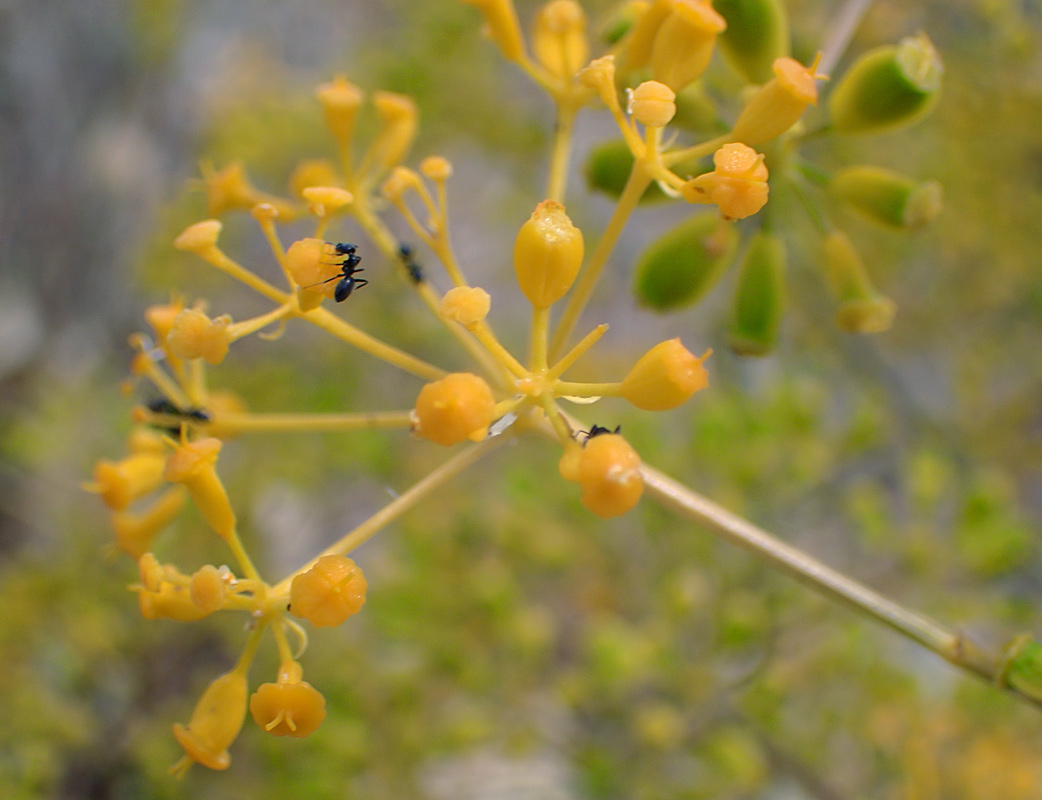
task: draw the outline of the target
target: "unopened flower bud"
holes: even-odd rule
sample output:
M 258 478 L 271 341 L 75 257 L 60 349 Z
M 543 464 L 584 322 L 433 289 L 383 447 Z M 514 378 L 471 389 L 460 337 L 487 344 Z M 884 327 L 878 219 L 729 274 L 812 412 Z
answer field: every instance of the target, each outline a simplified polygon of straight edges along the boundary
M 790 41 L 787 11 L 782 0 L 713 0 L 713 7 L 726 19 L 727 29 L 719 36 L 719 44 L 726 61 L 750 83 L 763 84 L 772 78 L 772 66 L 775 59 L 790 56 Z
M 360 610 L 365 601 L 367 582 L 361 570 L 352 559 L 337 555 L 324 555 L 308 570 L 295 576 L 291 584 L 290 595 L 290 613 L 307 620 L 317 627 L 336 627 Z
M 485 19 L 487 35 L 493 40 L 508 61 L 520 61 L 524 53 L 524 43 L 513 0 L 461 0 L 466 3 L 477 7 Z
M 209 364 L 220 364 L 227 354 L 232 339 L 227 329 L 231 321 L 226 314 L 211 320 L 203 311 L 194 308 L 182 310 L 175 319 L 165 344 L 173 356 L 186 359 L 202 358 Z
M 682 196 L 690 203 L 712 203 L 717 205 L 723 218 L 727 220 L 743 219 L 756 213 L 766 204 L 769 192 L 767 181 L 768 173 L 763 156 L 741 142 L 723 145 L 714 155 L 715 170 L 689 180 L 681 189 Z
M 726 28 L 726 21 L 713 8 L 709 0 L 671 0 L 669 12 L 656 30 L 650 54 L 650 62 L 654 79 L 678 91 L 701 76 L 710 61 L 717 36 Z
M 640 471 L 641 462 L 639 456 L 620 434 L 606 433 L 588 439 L 579 457 L 579 483 L 582 491 L 581 502 L 589 510 L 601 517 L 610 518 L 624 514 L 635 506 L 643 493 L 643 481 Z
M 493 419 L 495 406 L 495 398 L 487 383 L 479 377 L 470 373 L 453 373 L 440 380 L 425 385 L 420 391 L 413 414 L 413 430 L 417 435 L 444 446 L 454 445 L 467 439 L 478 441 L 484 438 Z
M 436 182 L 441 182 L 445 181 L 452 176 L 453 172 L 452 164 L 447 158 L 440 156 L 429 156 L 420 163 L 420 172 L 429 179 Z
M 439 308 L 439 312 L 443 318 L 468 326 L 476 324 L 485 318 L 489 312 L 491 299 L 489 294 L 483 289 L 476 287 L 455 287 L 447 292 L 443 297 Z
M 615 64 L 613 55 L 607 55 L 594 60 L 579 72 L 577 78 L 580 84 L 597 91 L 602 101 L 610 109 L 618 107 L 617 92 L 615 82 Z
M 343 75 L 335 77 L 332 81 L 319 85 L 316 90 L 316 94 L 323 108 L 329 129 L 339 142 L 348 142 L 353 138 L 358 111 L 364 98 L 363 92 L 356 86 L 347 81 Z
M 784 279 L 786 256 L 783 242 L 779 237 L 761 231 L 753 236 L 739 271 L 734 300 L 730 341 L 731 349 L 742 355 L 759 356 L 767 354 L 774 348 L 785 305 L 785 292 Z
M 719 218 L 714 214 L 703 213 L 691 218 L 659 238 L 640 257 L 636 266 L 634 290 L 639 302 L 657 311 L 669 311 L 694 304 L 708 293 L 716 284 L 731 262 L 738 243 L 738 233 L 733 224 Z
M 655 81 L 647 81 L 640 84 L 631 92 L 628 110 L 637 121 L 648 127 L 660 128 L 668 124 L 676 113 L 675 92 L 663 83 Z
M 873 133 L 906 126 L 918 120 L 932 109 L 939 96 L 943 67 L 939 55 L 925 34 L 901 40 L 898 45 L 883 46 L 870 51 L 857 60 L 837 84 L 829 99 L 830 118 L 833 129 L 843 134 L 858 134 Z
M 214 680 L 200 698 L 187 725 L 175 724 L 173 728 L 174 736 L 183 748 L 189 761 L 185 768 L 192 762 L 197 762 L 211 769 L 224 770 L 231 764 L 227 749 L 239 734 L 245 718 L 247 699 L 247 683 L 245 675 L 240 670 L 234 670 Z
M 373 94 L 373 103 L 380 121 L 381 127 L 374 142 L 374 149 L 378 154 L 377 161 L 384 169 L 389 169 L 401 163 L 411 148 L 416 135 L 418 119 L 418 112 L 415 102 L 405 95 L 386 91 L 378 91 Z
M 773 67 L 775 77 L 759 89 L 750 99 L 740 114 L 730 136 L 734 141 L 754 145 L 766 142 L 785 132 L 797 122 L 810 105 L 816 105 L 818 95 L 815 81 L 822 76 L 816 75 L 816 68 L 820 57 L 820 53 L 811 66 L 805 67 L 792 58 L 785 57 L 775 60 Z
M 192 442 L 182 441 L 176 446 L 167 463 L 164 475 L 166 480 L 184 484 L 189 491 L 194 503 L 211 527 L 221 538 L 228 540 L 234 532 L 236 519 L 229 500 L 215 467 L 222 443 L 214 438 L 203 438 Z
M 550 0 L 537 11 L 532 38 L 533 55 L 554 76 L 563 80 L 570 80 L 587 61 L 589 46 L 586 30 L 587 21 L 586 14 L 576 0 Z
M 914 230 L 929 224 L 942 210 L 942 189 L 937 181 L 918 183 L 903 175 L 880 167 L 866 165 L 847 168 L 837 173 L 829 184 L 830 192 L 867 217 L 883 225 L 908 230 Z
M 175 248 L 190 252 L 200 253 L 216 245 L 222 228 L 222 223 L 215 219 L 208 219 L 194 224 L 185 229 L 173 242 Z
M 535 308 L 547 308 L 562 297 L 572 285 L 582 264 L 584 246 L 582 232 L 574 226 L 560 203 L 547 199 L 538 205 L 530 218 L 522 226 L 515 241 L 513 256 L 515 271 L 522 291 Z
M 124 511 L 113 513 L 112 520 L 117 546 L 124 552 L 137 559 L 150 550 L 156 537 L 163 529 L 177 518 L 184 506 L 186 494 L 183 487 L 170 487 L 142 514 L 133 514 Z
M 662 411 L 674 408 L 687 401 L 693 394 L 706 386 L 708 382 L 708 375 L 702 363 L 711 355 L 711 350 L 697 358 L 683 346 L 678 337 L 660 343 L 643 355 L 631 369 L 621 384 L 621 395 L 635 406 L 643 410 Z
M 873 286 L 861 259 L 848 237 L 840 231 L 835 231 L 824 239 L 824 267 L 834 294 L 840 303 L 836 318 L 837 324 L 841 329 L 856 333 L 874 333 L 886 330 L 890 327 L 896 308 L 892 300 L 880 294 Z
M 166 459 L 164 453 L 143 452 L 132 454 L 116 462 L 102 459 L 96 463 L 93 473 L 93 482 L 85 485 L 86 490 L 97 493 L 108 507 L 115 511 L 120 511 L 128 507 L 131 503 L 158 488 L 162 484 L 164 467 Z
M 318 216 L 327 216 L 352 203 L 354 199 L 352 193 L 342 188 L 331 186 L 312 186 L 304 189 L 302 193 L 303 198 L 309 203 L 309 210 Z
M 333 298 L 337 282 L 333 280 L 341 271 L 331 253 L 331 246 L 321 239 L 307 238 L 295 242 L 288 248 L 284 261 L 286 270 L 298 286 L 297 293 L 298 303 L 303 311 L 309 310 L 319 305 L 323 298 Z

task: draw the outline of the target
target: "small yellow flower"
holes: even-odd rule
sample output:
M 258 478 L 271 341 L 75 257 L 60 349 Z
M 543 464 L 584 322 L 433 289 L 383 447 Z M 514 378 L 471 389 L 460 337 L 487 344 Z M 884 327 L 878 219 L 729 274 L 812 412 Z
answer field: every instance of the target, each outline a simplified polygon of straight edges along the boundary
M 440 445 L 449 446 L 469 439 L 479 441 L 484 438 L 494 416 L 495 398 L 488 384 L 481 378 L 471 373 L 453 373 L 440 380 L 425 385 L 420 391 L 413 414 L 413 432 Z
M 181 775 L 195 762 L 214 770 L 226 770 L 230 764 L 230 756 L 227 749 L 237 736 L 245 719 L 247 700 L 247 684 L 245 676 L 240 670 L 234 670 L 214 680 L 200 698 L 187 725 L 175 724 L 173 728 L 174 736 L 185 751 L 185 756 L 171 771 Z
M 453 175 L 453 168 L 451 163 L 447 158 L 440 156 L 429 156 L 420 163 L 420 171 L 424 176 L 433 181 L 438 182 L 445 181 Z
M 280 674 L 278 682 L 261 684 L 249 700 L 249 708 L 254 721 L 265 730 L 275 736 L 289 736 L 299 738 L 308 736 L 318 728 L 326 714 L 324 696 L 306 681 L 296 680 L 283 680 L 284 675 Z
M 447 292 L 443 297 L 439 307 L 439 313 L 446 319 L 454 321 L 466 326 L 474 325 L 485 319 L 489 312 L 491 300 L 490 295 L 483 289 L 476 287 L 455 287 Z
M 248 209 L 263 199 L 264 195 L 251 184 L 241 161 L 237 160 L 230 163 L 220 170 L 215 172 L 210 169 L 205 170 L 203 176 L 207 197 L 207 214 L 214 217 L 218 216 L 229 210 L 238 209 Z
M 826 77 L 815 72 L 821 57 L 820 53 L 808 68 L 788 56 L 776 59 L 773 66 L 775 77 L 756 92 L 743 109 L 730 135 L 733 140 L 750 145 L 754 145 L 766 142 L 785 132 L 797 122 L 810 105 L 816 105 L 818 99 L 816 80 Z
M 189 226 L 176 237 L 173 243 L 175 248 L 188 252 L 201 253 L 215 246 L 220 235 L 223 225 L 218 219 L 207 219 Z
M 610 518 L 624 514 L 635 506 L 643 493 L 643 481 L 640 471 L 641 462 L 639 456 L 620 434 L 605 433 L 589 438 L 579 456 L 578 465 L 579 477 L 578 482 L 582 490 L 581 501 L 586 508 L 601 517 Z
M 537 60 L 553 75 L 559 79 L 568 80 L 585 64 L 588 56 L 589 44 L 586 31 L 587 17 L 581 6 L 574 0 L 549 0 L 536 14 L 532 39 L 533 52 Z
M 693 203 L 712 203 L 717 205 L 723 218 L 729 220 L 743 219 L 758 212 L 767 202 L 769 190 L 767 182 L 768 172 L 763 156 L 744 144 L 734 143 L 722 146 L 714 156 L 715 171 L 692 178 L 680 190 L 686 201 Z
M 323 186 L 332 187 L 341 185 L 342 181 L 335 165 L 327 159 L 306 159 L 298 164 L 292 172 L 288 182 L 291 194 L 299 198 L 303 198 L 304 189 Z
M 581 267 L 584 251 L 583 233 L 573 225 L 562 204 L 552 200 L 547 200 L 538 204 L 532 215 L 522 226 L 515 241 L 513 257 L 515 271 L 522 291 L 535 308 L 547 308 L 562 297 L 573 284 Z
M 212 320 L 198 308 L 182 309 L 175 318 L 166 340 L 166 344 L 171 354 L 179 358 L 189 359 L 200 358 L 213 365 L 221 363 L 227 354 L 231 341 L 231 336 L 228 330 L 231 318 L 225 314 Z
M 178 315 L 184 308 L 183 298 L 175 298 L 170 303 L 153 305 L 147 308 L 144 313 L 145 320 L 153 330 L 158 344 L 164 345 L 175 320 Z
M 150 452 L 133 453 L 117 462 L 102 459 L 96 463 L 93 473 L 93 482 L 86 484 L 83 488 L 98 494 L 109 508 L 115 511 L 121 511 L 127 508 L 131 503 L 158 488 L 162 484 L 165 457 L 162 453 Z
M 365 602 L 367 582 L 360 568 L 351 559 L 337 555 L 324 555 L 308 570 L 294 577 L 290 591 L 290 612 L 296 616 L 306 619 L 317 627 L 333 627 L 341 624 L 349 617 L 358 612 Z
M 468 4 L 477 7 L 485 19 L 487 35 L 493 40 L 507 60 L 517 62 L 521 60 L 524 54 L 524 43 L 513 0 L 461 0 Z
M 635 406 L 644 410 L 661 411 L 675 408 L 688 400 L 693 394 L 706 386 L 708 382 L 708 376 L 703 364 L 712 351 L 708 351 L 701 357 L 696 357 L 682 345 L 679 337 L 658 344 L 642 356 L 626 376 L 621 385 L 621 395 Z
M 364 99 L 364 94 L 358 87 L 347 81 L 345 76 L 341 75 L 335 77 L 332 81 L 319 85 L 316 90 L 316 94 L 325 114 L 327 125 L 335 137 L 342 142 L 348 142 L 353 138 L 358 110 Z
M 186 496 L 183 487 L 171 487 L 160 495 L 158 499 L 142 514 L 133 514 L 123 511 L 113 513 L 112 520 L 116 542 L 120 549 L 135 559 L 139 558 L 150 549 L 157 535 L 179 515 L 184 506 Z
M 234 535 L 236 517 L 215 467 L 222 443 L 216 438 L 205 438 L 190 442 L 182 440 L 168 459 L 164 475 L 166 480 L 184 484 L 188 489 L 194 503 L 215 532 L 227 541 Z
M 208 564 L 202 567 L 190 577 L 189 594 L 192 603 L 203 612 L 209 614 L 222 609 L 227 592 L 227 585 L 221 571 L 212 565 Z
M 629 111 L 636 120 L 647 127 L 659 128 L 663 127 L 670 122 L 676 113 L 675 92 L 666 85 L 656 81 L 646 81 L 637 86 L 630 95 Z
M 416 104 L 411 98 L 401 94 L 385 91 L 378 91 L 373 94 L 373 103 L 381 123 L 381 127 L 374 142 L 374 149 L 379 153 L 378 162 L 384 169 L 390 169 L 402 162 L 410 150 L 416 135 L 418 116 Z
M 210 615 L 212 611 L 200 607 L 193 600 L 187 587 L 166 582 L 162 582 L 157 590 L 151 591 L 144 589 L 137 590 L 138 594 L 139 608 L 143 618 L 150 620 L 167 619 L 184 622 L 196 621 Z

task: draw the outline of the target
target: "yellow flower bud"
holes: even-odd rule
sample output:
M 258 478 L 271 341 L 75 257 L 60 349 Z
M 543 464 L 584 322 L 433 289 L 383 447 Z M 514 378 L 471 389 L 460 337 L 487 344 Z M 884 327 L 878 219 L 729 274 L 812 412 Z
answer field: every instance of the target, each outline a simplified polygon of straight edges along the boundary
M 418 119 L 418 113 L 416 105 L 412 99 L 404 95 L 386 91 L 378 91 L 373 94 L 373 103 L 380 121 L 381 126 L 373 145 L 378 164 L 385 169 L 389 169 L 401 163 L 410 150 L 416 135 Z
M 840 303 L 836 318 L 837 324 L 841 329 L 856 333 L 876 333 L 889 329 L 896 310 L 895 303 L 881 294 L 873 286 L 861 259 L 849 238 L 843 232 L 836 230 L 824 239 L 824 267 L 834 294 Z
M 144 453 L 151 453 L 165 456 L 167 452 L 167 444 L 163 437 L 155 431 L 144 427 L 136 426 L 130 433 L 127 440 L 128 452 L 133 454 Z
M 164 581 L 169 581 L 172 575 L 176 577 L 179 573 L 172 567 L 160 564 L 152 552 L 146 552 L 139 557 L 138 562 L 139 578 L 145 590 L 149 592 L 158 592 Z
M 162 484 L 165 459 L 164 453 L 144 452 L 130 455 L 116 462 L 103 459 L 96 463 L 93 473 L 93 482 L 85 485 L 84 488 L 99 495 L 105 504 L 114 511 L 120 511 L 128 507 L 131 503 L 158 488 Z
M 440 156 L 429 156 L 420 163 L 420 172 L 429 179 L 439 183 L 445 181 L 452 175 L 453 171 L 452 164 L 447 158 Z
M 907 230 L 915 230 L 929 224 L 942 210 L 942 188 L 936 181 L 918 183 L 901 174 L 875 166 L 864 165 L 847 168 L 836 173 L 829 185 L 830 192 L 873 221 L 891 227 Z
M 237 669 L 214 680 L 200 698 L 187 725 L 175 724 L 173 728 L 174 736 L 185 751 L 187 757 L 174 770 L 185 769 L 194 761 L 214 770 L 226 770 L 230 764 L 230 757 L 227 750 L 240 731 L 245 718 L 247 699 L 247 682 L 244 674 Z
M 227 591 L 227 585 L 222 574 L 214 565 L 206 564 L 191 576 L 189 587 L 189 595 L 192 603 L 203 612 L 210 614 L 222 608 Z
M 470 373 L 453 373 L 440 380 L 425 385 L 420 391 L 413 414 L 413 432 L 438 444 L 448 446 L 470 439 L 478 441 L 484 438 L 493 419 L 495 404 L 495 398 L 487 383 L 479 377 Z
M 473 325 L 485 319 L 490 309 L 490 295 L 483 289 L 476 287 L 455 287 L 447 292 L 443 297 L 439 308 L 439 312 L 443 318 L 460 323 L 465 326 Z
M 169 583 L 162 583 L 157 591 L 138 590 L 139 609 L 143 618 L 148 620 L 167 619 L 183 622 L 192 622 L 206 617 L 212 612 L 202 609 L 192 601 L 189 591 L 186 587 Z
M 290 612 L 296 616 L 306 619 L 317 627 L 335 627 L 360 610 L 365 601 L 367 582 L 360 568 L 351 559 L 338 555 L 324 555 L 308 570 L 294 577 L 290 591 Z
M 284 681 L 280 679 L 277 683 L 267 683 L 260 685 L 249 701 L 249 708 L 254 721 L 265 730 L 275 736 L 307 737 L 317 729 L 326 715 L 324 697 L 306 681 Z
M 295 242 L 288 248 L 284 261 L 286 270 L 298 286 L 297 292 L 298 302 L 302 310 L 309 310 L 317 306 L 323 298 L 333 298 L 337 282 L 332 279 L 342 272 L 331 253 L 331 249 L 328 243 L 320 239 L 306 238 Z
M 189 491 L 194 503 L 215 532 L 225 540 L 229 539 L 234 532 L 236 519 L 225 490 L 215 468 L 222 442 L 214 438 L 203 438 L 193 442 L 181 441 L 167 462 L 164 476 L 166 480 L 184 484 Z
M 461 0 L 466 3 L 477 7 L 485 19 L 487 35 L 493 40 L 507 60 L 516 62 L 521 60 L 524 53 L 524 43 L 513 0 Z
M 538 205 L 530 218 L 521 228 L 515 241 L 513 256 L 515 271 L 522 291 L 535 308 L 547 308 L 562 297 L 572 285 L 581 267 L 584 249 L 582 232 L 574 226 L 565 212 L 564 206 L 554 200 L 546 200 Z
M 312 186 L 304 189 L 302 193 L 303 198 L 308 201 L 310 211 L 320 217 L 331 214 L 343 207 L 352 203 L 354 199 L 352 193 L 342 188 L 331 186 Z
M 660 128 L 668 124 L 676 113 L 675 92 L 666 85 L 656 81 L 647 81 L 638 85 L 630 94 L 628 110 L 637 121 L 648 127 Z
M 415 171 L 403 166 L 399 166 L 394 168 L 381 187 L 381 192 L 384 197 L 393 203 L 399 203 L 407 190 L 419 191 L 422 185 L 421 179 Z
M 144 314 L 146 321 L 153 330 L 157 343 L 163 346 L 168 335 L 178 314 L 184 309 L 183 299 L 177 298 L 166 304 L 154 305 L 147 308 Z
M 198 253 L 215 246 L 223 226 L 219 220 L 209 219 L 192 225 L 185 229 L 173 242 L 175 248 L 185 251 Z
M 581 502 L 587 509 L 604 518 L 614 517 L 625 513 L 636 505 L 643 491 L 643 481 L 640 471 L 641 462 L 639 456 L 620 434 L 607 433 L 590 438 L 582 449 L 579 459 L 579 483 L 582 491 Z
M 173 356 L 186 359 L 202 358 L 209 364 L 220 364 L 227 354 L 231 341 L 231 336 L 227 329 L 231 321 L 229 316 L 223 315 L 212 320 L 199 309 L 183 309 L 175 318 L 165 344 Z
M 581 6 L 574 0 L 549 0 L 536 14 L 532 39 L 533 52 L 537 60 L 554 76 L 563 80 L 570 80 L 587 61 L 589 44 L 586 32 L 587 18 Z
M 206 169 L 203 177 L 207 198 L 207 215 L 214 217 L 218 216 L 229 210 L 240 209 L 248 209 L 265 198 L 264 194 L 254 187 L 247 176 L 242 161 L 236 160 L 215 172 L 210 168 Z
M 633 367 L 621 384 L 621 395 L 635 406 L 644 410 L 659 411 L 675 408 L 688 400 L 693 394 L 706 386 L 708 382 L 708 376 L 703 364 L 712 351 L 708 351 L 699 358 L 690 353 L 681 343 L 679 337 L 660 343 L 643 355 Z
M 308 159 L 299 163 L 291 174 L 288 183 L 291 194 L 302 199 L 304 189 L 317 186 L 339 186 L 342 182 L 334 164 L 329 159 Z
M 809 106 L 817 103 L 817 89 L 815 81 L 824 76 L 816 75 L 816 68 L 820 58 L 820 53 L 811 66 L 805 67 L 790 57 L 777 58 L 773 66 L 775 77 L 756 92 L 742 110 L 734 127 L 729 135 L 734 141 L 754 145 L 766 142 L 785 132 L 797 122 Z
M 336 77 L 332 81 L 319 85 L 315 92 L 324 110 L 327 125 L 335 137 L 341 142 L 348 142 L 353 138 L 358 110 L 364 98 L 363 92 L 341 75 Z
M 712 203 L 717 205 L 723 218 L 727 220 L 738 220 L 755 214 L 766 204 L 769 192 L 767 181 L 768 173 L 763 156 L 741 142 L 723 145 L 714 155 L 715 171 L 692 178 L 680 190 L 686 201 L 693 203 Z
M 673 0 L 670 4 L 670 11 L 662 21 L 655 34 L 650 55 L 650 62 L 654 79 L 667 85 L 675 91 L 679 91 L 702 75 L 711 58 L 717 35 L 726 28 L 726 22 L 713 8 L 708 0 Z
M 860 57 L 837 84 L 829 99 L 830 118 L 833 129 L 844 134 L 874 133 L 906 126 L 920 119 L 934 107 L 939 97 L 943 66 L 939 56 L 925 33 L 915 37 L 904 38 L 898 45 L 876 48 Z
M 179 515 L 185 504 L 185 490 L 181 487 L 172 487 L 160 495 L 158 499 L 143 513 L 137 514 L 121 511 L 113 514 L 112 521 L 117 546 L 124 552 L 136 559 L 140 557 L 150 549 L 157 535 Z

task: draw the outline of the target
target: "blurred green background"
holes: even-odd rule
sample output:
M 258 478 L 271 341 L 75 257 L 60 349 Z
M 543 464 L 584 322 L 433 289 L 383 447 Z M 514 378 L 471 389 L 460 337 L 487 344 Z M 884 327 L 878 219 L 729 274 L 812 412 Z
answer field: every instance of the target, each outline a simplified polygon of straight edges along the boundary
M 126 586 L 136 578 L 132 562 L 110 554 L 107 513 L 79 487 L 97 458 L 121 454 L 131 402 L 117 391 L 144 307 L 180 290 L 240 319 L 265 307 L 168 243 L 181 228 L 205 215 L 197 161 L 242 158 L 260 187 L 279 192 L 297 159 L 332 154 L 311 89 L 339 71 L 363 87 L 411 92 L 423 115 L 417 158 L 436 152 L 453 160 L 452 233 L 473 280 L 493 290 L 496 328 L 522 343 L 528 314 L 506 266 L 515 231 L 541 195 L 550 123 L 548 103 L 480 37 L 477 13 L 456 2 L 113 0 L 15 2 L 0 9 L 0 544 L 0 794 L 6 798 L 354 797 L 377 798 L 704 798 L 1026 800 L 1042 796 L 1042 716 L 644 501 L 633 513 L 608 523 L 591 517 L 554 473 L 557 453 L 535 442 L 510 447 L 358 551 L 371 586 L 367 607 L 339 630 L 313 633 L 304 676 L 326 694 L 330 715 L 306 741 L 272 739 L 248 721 L 225 774 L 196 769 L 180 784 L 165 775 L 180 754 L 169 725 L 186 720 L 201 689 L 235 660 L 244 635 L 236 616 L 187 625 L 141 620 Z M 822 145 L 820 158 L 832 164 L 876 162 L 945 184 L 946 211 L 930 229 L 911 238 L 844 221 L 880 287 L 900 308 L 892 330 L 868 339 L 837 331 L 806 230 L 792 229 L 791 307 L 778 354 L 752 363 L 727 355 L 725 325 L 731 278 L 695 310 L 654 319 L 629 296 L 629 264 L 649 241 L 685 215 L 684 209 L 645 208 L 631 222 L 586 323 L 611 322 L 598 367 L 620 374 L 655 341 L 679 334 L 694 352 L 712 346 L 711 387 L 679 410 L 651 417 L 605 402 L 593 422 L 621 424 L 646 461 L 886 594 L 996 648 L 1019 632 L 1038 633 L 1042 591 L 1037 533 L 1042 512 L 1042 224 L 1042 4 L 1034 0 L 877 1 L 861 25 L 847 55 L 926 30 L 947 64 L 943 102 L 926 123 L 907 131 Z M 251 550 L 271 577 L 291 570 L 441 462 L 445 452 L 396 434 L 245 438 L 226 448 L 221 467 Z M 278 342 L 245 341 L 212 376 L 260 411 L 407 408 L 415 382 L 300 325 Z M 437 345 L 436 327 L 388 268 L 366 264 L 372 284 L 348 311 L 360 325 L 448 368 L 464 364 Z M 159 556 L 188 568 L 226 558 L 191 514 L 161 541 Z M 241 260 L 272 278 L 278 271 L 249 217 L 229 219 L 222 243 Z M 797 52 L 812 53 L 821 40 L 833 3 L 791 2 Z M 611 208 L 574 185 L 568 208 L 591 242 Z M 581 121 L 575 175 L 584 150 L 612 135 L 607 122 L 588 112 Z M 250 680 L 273 680 L 275 656 L 265 649 Z M 606 3 L 585 3 L 595 21 Z M 526 22 L 537 4 L 517 3 Z

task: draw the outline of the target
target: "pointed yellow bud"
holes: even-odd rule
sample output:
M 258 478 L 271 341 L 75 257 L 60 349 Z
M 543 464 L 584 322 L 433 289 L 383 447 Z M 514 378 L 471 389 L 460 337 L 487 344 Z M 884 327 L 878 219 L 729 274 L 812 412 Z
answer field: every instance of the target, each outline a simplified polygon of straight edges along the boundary
M 115 512 L 112 517 L 112 522 L 118 547 L 133 558 L 137 559 L 150 550 L 156 537 L 163 529 L 177 518 L 184 506 L 186 497 L 185 490 L 180 486 L 168 488 L 146 511 L 140 514 L 132 514 L 128 512 Z
M 336 627 L 360 610 L 365 601 L 367 582 L 360 568 L 349 558 L 338 555 L 324 555 L 308 570 L 294 577 L 290 591 L 290 612 L 296 616 L 306 619 L 317 627 Z
M 173 728 L 174 736 L 185 751 L 187 760 L 174 769 L 186 769 L 193 761 L 215 770 L 226 770 L 230 764 L 230 756 L 226 750 L 234 741 L 240 731 L 245 718 L 247 699 L 247 684 L 245 675 L 240 670 L 234 670 L 214 680 L 200 698 L 187 725 L 175 724 Z
M 523 293 L 536 308 L 547 308 L 562 297 L 572 285 L 582 264 L 584 246 L 582 232 L 574 226 L 565 212 L 564 206 L 554 200 L 547 200 L 538 205 L 530 218 L 521 228 L 515 241 L 513 256 L 515 272 Z
M 713 351 L 709 350 L 702 356 L 697 358 L 683 346 L 678 337 L 658 344 L 642 356 L 626 376 L 621 385 L 621 395 L 635 406 L 644 410 L 661 411 L 674 408 L 685 402 L 696 392 L 704 388 L 708 382 L 708 376 L 703 363 Z
M 537 60 L 554 76 L 562 80 L 570 80 L 586 62 L 589 50 L 589 44 L 586 31 L 587 17 L 581 6 L 574 0 L 549 0 L 536 14 L 532 39 L 533 52 Z
M 643 481 L 640 471 L 641 462 L 639 456 L 620 434 L 606 433 L 588 439 L 579 456 L 579 484 L 582 490 L 581 501 L 586 508 L 601 517 L 610 518 L 624 514 L 635 506 L 643 493 Z
M 820 57 L 820 53 L 811 66 L 805 67 L 792 58 L 785 57 L 777 59 L 773 66 L 775 77 L 756 92 L 743 109 L 729 137 L 735 141 L 753 145 L 766 142 L 785 132 L 799 120 L 808 107 L 817 103 L 817 93 L 816 80 L 825 77 L 815 73 Z
M 349 142 L 353 138 L 358 112 L 364 98 L 363 92 L 356 86 L 347 81 L 345 76 L 336 76 L 332 81 L 319 85 L 316 90 L 316 95 L 323 108 L 327 125 L 337 140 L 343 143 Z
M 182 310 L 175 319 L 165 344 L 173 356 L 186 359 L 203 358 L 207 363 L 215 365 L 221 363 L 227 354 L 232 339 L 227 328 L 232 319 L 226 315 L 212 319 L 200 310 L 194 308 Z
M 768 172 L 763 156 L 743 143 L 724 144 L 714 155 L 715 171 L 692 178 L 680 190 L 686 201 L 693 203 L 712 203 L 717 205 L 723 218 L 727 220 L 743 219 L 756 213 L 766 204 L 768 197 Z
M 418 120 L 418 112 L 415 102 L 406 95 L 383 91 L 373 93 L 373 103 L 380 121 L 381 127 L 374 142 L 374 150 L 377 154 L 377 162 L 383 169 L 390 169 L 402 162 L 411 148 L 416 135 Z
M 222 442 L 213 438 L 204 438 L 191 442 L 182 440 L 168 459 L 164 476 L 166 480 L 184 484 L 189 491 L 194 503 L 215 532 L 227 541 L 234 533 L 236 519 L 225 490 L 215 468 Z
M 844 330 L 855 333 L 875 333 L 885 331 L 890 327 L 896 308 L 893 301 L 879 293 L 873 285 L 860 257 L 849 238 L 842 232 L 837 230 L 826 237 L 823 243 L 824 251 L 824 266 L 832 289 L 840 304 L 836 317 L 837 325 Z
M 493 40 L 507 60 L 517 62 L 521 60 L 524 54 L 524 43 L 513 0 L 461 0 L 468 4 L 477 7 L 485 19 L 487 35 Z
M 495 406 L 495 398 L 487 383 L 479 377 L 470 373 L 453 373 L 440 380 L 425 385 L 420 391 L 413 414 L 413 433 L 441 445 L 448 446 L 470 439 L 478 442 L 484 438 L 493 419 Z
M 128 507 L 131 503 L 158 488 L 162 484 L 165 456 L 161 453 L 143 452 L 130 455 L 116 462 L 101 459 L 96 463 L 93 473 L 93 482 L 84 486 L 87 490 L 99 494 L 104 503 L 112 510 L 120 511 Z
M 675 92 L 663 83 L 655 81 L 645 81 L 632 90 L 628 106 L 629 113 L 639 122 L 647 127 L 661 128 L 668 124 L 676 113 Z
M 439 312 L 443 318 L 460 323 L 465 326 L 471 326 L 485 319 L 490 309 L 490 295 L 483 289 L 476 287 L 455 287 L 447 292 L 440 303 Z

